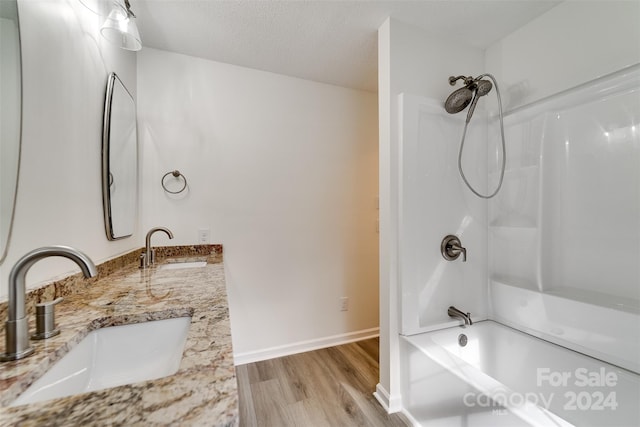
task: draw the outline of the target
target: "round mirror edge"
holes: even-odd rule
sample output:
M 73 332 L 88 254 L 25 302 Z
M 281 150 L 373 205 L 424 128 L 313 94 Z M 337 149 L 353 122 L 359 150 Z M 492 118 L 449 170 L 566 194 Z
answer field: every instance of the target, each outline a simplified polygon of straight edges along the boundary
M 6 241 L 0 243 L 0 264 L 3 263 L 7 255 L 13 232 L 13 224 L 15 219 L 15 215 L 20 177 L 22 150 L 23 118 L 24 114 L 23 89 L 22 65 L 22 42 L 20 20 L 20 14 L 17 0 L 15 0 L 16 20 L 17 27 L 18 55 L 17 61 L 19 68 L 19 72 L 17 76 L 19 80 L 19 104 L 20 102 L 19 110 L 17 152 L 16 160 L 17 162 L 15 180 L 15 184 L 12 196 L 12 204 L 8 226 Z
M 115 235 L 113 227 L 110 190 L 111 188 L 110 182 L 111 178 L 110 173 L 111 169 L 110 160 L 110 151 L 111 117 L 113 96 L 117 79 L 117 81 L 131 99 L 135 107 L 136 104 L 134 98 L 126 86 L 115 72 L 110 72 L 108 75 L 105 93 L 105 100 L 103 118 L 102 147 L 102 192 L 104 221 L 106 236 L 109 241 L 115 241 L 133 236 L 133 232 L 117 236 Z M 138 150 L 137 137 L 137 125 L 136 128 L 136 155 Z
M 105 95 L 103 118 L 102 147 L 102 192 L 104 221 L 106 237 L 109 241 L 117 240 L 114 236 L 111 219 L 109 173 L 110 168 L 109 155 L 110 119 L 112 98 L 116 75 L 114 72 L 108 73 Z

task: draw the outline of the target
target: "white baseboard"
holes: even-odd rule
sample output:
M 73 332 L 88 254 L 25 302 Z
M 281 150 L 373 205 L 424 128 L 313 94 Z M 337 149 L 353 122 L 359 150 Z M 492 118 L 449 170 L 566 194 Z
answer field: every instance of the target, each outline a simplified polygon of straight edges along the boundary
M 386 411 L 386 412 L 390 414 L 402 411 L 402 404 L 400 396 L 391 396 L 385 388 L 379 383 L 376 386 L 376 390 L 373 394 L 377 400 Z
M 403 409 L 402 410 L 401 412 L 405 419 L 409 424 L 410 425 L 414 427 L 421 427 L 421 425 L 407 410 Z
M 290 344 L 254 351 L 234 354 L 234 365 L 240 365 L 300 353 L 349 343 L 379 336 L 379 328 L 372 328 L 363 330 L 311 340 L 302 341 Z

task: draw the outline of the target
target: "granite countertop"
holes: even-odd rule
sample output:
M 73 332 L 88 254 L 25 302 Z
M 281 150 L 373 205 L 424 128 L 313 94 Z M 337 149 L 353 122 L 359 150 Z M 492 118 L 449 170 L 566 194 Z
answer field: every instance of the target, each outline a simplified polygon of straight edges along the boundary
M 60 335 L 43 341 L 32 341 L 36 353 L 20 361 L 0 363 L 0 425 L 196 425 L 233 426 L 238 424 L 238 398 L 232 347 L 228 306 L 221 255 L 206 256 L 208 263 L 206 267 L 165 270 L 154 268 L 139 270 L 137 262 L 130 262 L 123 267 L 95 279 L 80 292 L 63 296 L 65 300 L 56 307 L 56 322 L 61 331 Z M 102 327 L 179 317 L 191 316 L 191 323 L 178 373 L 167 377 L 16 407 L 6 407 L 26 388 L 92 330 Z M 33 332 L 33 315 L 29 316 Z M 4 332 L 0 336 L 4 347 Z

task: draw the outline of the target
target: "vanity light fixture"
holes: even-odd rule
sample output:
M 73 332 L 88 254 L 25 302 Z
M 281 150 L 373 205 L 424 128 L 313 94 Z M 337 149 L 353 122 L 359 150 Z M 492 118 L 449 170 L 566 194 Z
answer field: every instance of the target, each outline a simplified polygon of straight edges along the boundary
M 142 47 L 140 35 L 135 20 L 135 15 L 131 10 L 129 0 L 114 0 L 112 9 L 100 30 L 102 36 L 112 43 L 123 49 L 134 51 L 139 51 Z

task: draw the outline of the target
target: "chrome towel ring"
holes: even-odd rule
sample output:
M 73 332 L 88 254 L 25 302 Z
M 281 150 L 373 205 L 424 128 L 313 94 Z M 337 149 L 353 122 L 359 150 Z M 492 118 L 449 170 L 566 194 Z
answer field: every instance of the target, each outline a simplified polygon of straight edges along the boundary
M 186 189 L 187 185 L 187 181 L 185 176 L 177 170 L 174 170 L 167 173 L 163 176 L 161 180 L 161 184 L 164 190 L 169 193 L 173 194 L 177 194 L 182 192 Z M 172 191 L 167 188 L 165 184 L 165 178 L 170 175 L 174 175 L 172 176 L 178 179 L 182 178 L 183 182 L 183 186 L 178 190 L 176 191 Z

